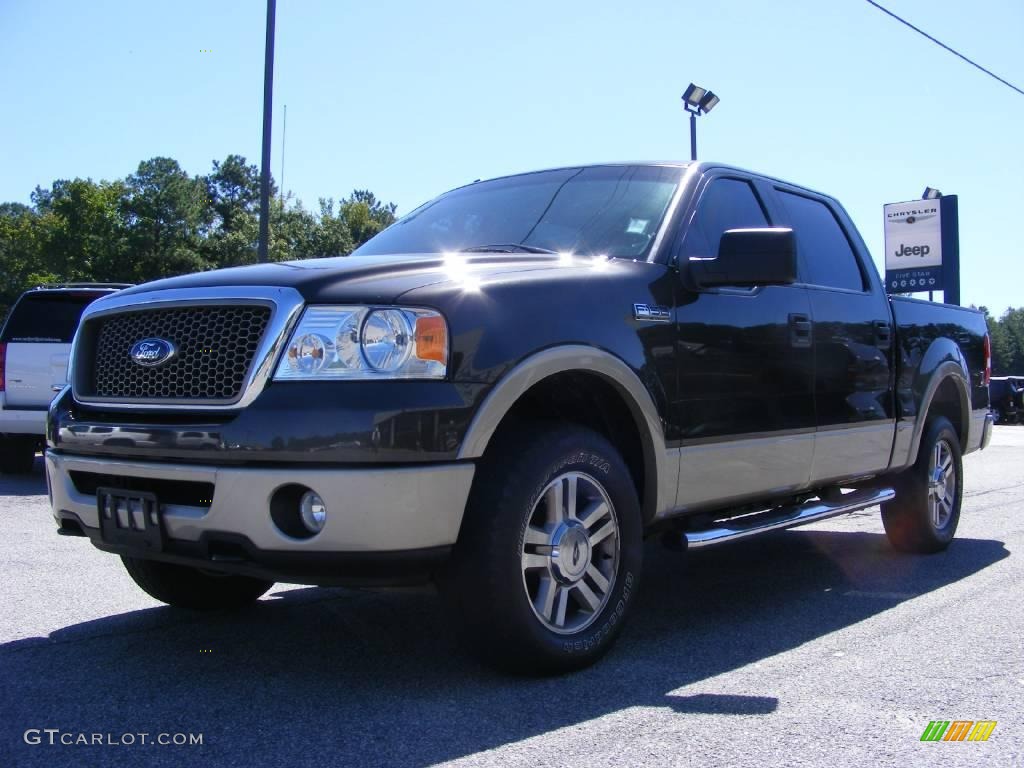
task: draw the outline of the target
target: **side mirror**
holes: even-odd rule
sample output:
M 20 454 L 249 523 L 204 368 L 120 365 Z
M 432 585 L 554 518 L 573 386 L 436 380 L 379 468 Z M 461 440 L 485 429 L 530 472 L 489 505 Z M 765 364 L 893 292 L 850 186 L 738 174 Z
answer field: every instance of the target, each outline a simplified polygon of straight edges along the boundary
M 722 234 L 717 259 L 695 259 L 690 261 L 692 275 L 699 287 L 714 287 L 729 286 L 740 287 L 793 284 L 797 278 L 796 246 L 793 231 L 788 228 L 730 229 Z

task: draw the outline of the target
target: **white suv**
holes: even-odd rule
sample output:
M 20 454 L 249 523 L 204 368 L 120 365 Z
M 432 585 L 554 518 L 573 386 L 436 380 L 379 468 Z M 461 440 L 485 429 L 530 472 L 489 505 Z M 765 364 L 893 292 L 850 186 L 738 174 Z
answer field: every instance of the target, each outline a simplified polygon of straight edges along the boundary
M 42 287 L 25 292 L 13 306 L 0 333 L 0 473 L 27 473 L 32 470 L 36 452 L 41 446 L 44 435 L 47 409 L 53 397 L 67 383 L 67 369 L 71 343 L 84 308 L 95 300 L 128 286 L 124 284 L 72 284 Z

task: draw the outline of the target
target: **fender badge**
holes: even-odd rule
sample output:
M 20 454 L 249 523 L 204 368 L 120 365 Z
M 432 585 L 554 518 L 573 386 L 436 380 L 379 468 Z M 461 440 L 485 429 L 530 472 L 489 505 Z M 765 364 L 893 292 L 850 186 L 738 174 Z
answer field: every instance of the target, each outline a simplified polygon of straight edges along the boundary
M 634 317 L 636 320 L 653 322 L 669 322 L 671 319 L 671 313 L 668 307 L 643 303 L 635 303 L 633 306 Z

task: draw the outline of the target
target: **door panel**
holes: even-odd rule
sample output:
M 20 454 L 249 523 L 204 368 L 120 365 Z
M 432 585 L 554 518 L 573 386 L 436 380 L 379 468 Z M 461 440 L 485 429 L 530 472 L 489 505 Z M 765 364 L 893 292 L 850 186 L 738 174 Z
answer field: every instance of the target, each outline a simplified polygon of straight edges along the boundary
M 813 350 L 810 335 L 811 308 L 805 288 L 795 286 L 767 286 L 750 289 L 685 290 L 675 311 L 679 389 L 676 411 L 680 429 L 680 479 L 677 505 L 684 510 L 806 488 L 815 448 Z M 704 176 L 678 250 L 678 262 L 684 275 L 689 259 L 715 257 L 722 233 L 727 229 L 772 226 L 773 222 L 751 180 L 723 170 Z
M 888 306 L 879 306 L 878 297 L 872 294 L 859 294 L 808 287 L 812 311 L 816 373 L 815 382 L 818 440 L 811 482 L 826 482 L 832 479 L 871 473 L 888 467 L 891 452 L 894 430 L 890 352 L 874 324 L 882 323 L 889 327 Z
M 797 239 L 801 275 L 810 297 L 814 357 L 817 443 L 811 474 L 812 485 L 872 473 L 888 467 L 894 433 L 892 350 L 892 319 L 886 296 L 855 252 L 843 219 L 826 199 L 778 188 L 777 197 L 789 225 L 793 228 Z
M 805 288 L 772 285 L 749 292 L 708 292 L 695 295 L 693 303 L 677 310 L 680 399 L 678 405 L 682 442 L 678 506 L 688 509 L 710 501 L 725 502 L 806 488 L 815 448 L 815 423 L 813 389 L 813 348 L 793 332 L 792 314 L 810 316 L 810 305 Z

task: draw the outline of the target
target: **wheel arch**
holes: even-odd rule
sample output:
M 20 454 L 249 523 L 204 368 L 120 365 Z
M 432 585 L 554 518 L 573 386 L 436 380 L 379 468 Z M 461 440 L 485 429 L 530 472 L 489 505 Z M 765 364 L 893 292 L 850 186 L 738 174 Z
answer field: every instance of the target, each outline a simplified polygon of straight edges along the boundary
M 639 440 L 642 454 L 642 481 L 639 488 L 644 522 L 649 523 L 659 511 L 672 506 L 675 500 L 678 465 L 673 464 L 666 450 L 662 422 L 652 396 L 635 372 L 619 358 L 605 351 L 582 345 L 565 345 L 547 349 L 529 356 L 508 372 L 486 397 L 472 420 L 458 454 L 459 460 L 481 458 L 492 439 L 499 430 L 533 392 L 555 381 L 557 377 L 574 376 L 588 378 L 601 382 L 610 389 L 628 413 Z M 635 457 L 623 456 L 628 465 Z
M 963 357 L 955 343 L 947 339 L 942 339 L 947 345 L 932 344 L 925 356 L 915 387 L 915 400 L 919 396 L 918 415 L 914 427 L 908 464 L 913 464 L 916 460 L 927 421 L 936 414 L 945 416 L 951 423 L 957 435 L 962 451 L 968 443 L 970 424 L 970 394 L 969 375 Z

